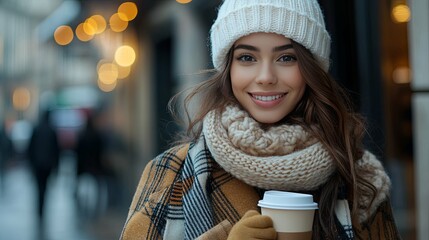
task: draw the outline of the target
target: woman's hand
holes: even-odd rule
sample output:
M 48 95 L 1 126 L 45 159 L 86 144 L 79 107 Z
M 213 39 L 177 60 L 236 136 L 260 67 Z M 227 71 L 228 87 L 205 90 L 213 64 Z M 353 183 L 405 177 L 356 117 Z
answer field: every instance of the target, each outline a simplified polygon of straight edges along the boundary
M 261 214 L 254 210 L 249 210 L 251 211 L 246 212 L 244 216 L 234 225 L 230 232 L 228 236 L 228 240 L 237 240 L 260 239 L 275 240 L 277 237 L 277 233 L 273 227 L 273 223 L 270 217 L 261 215 Z

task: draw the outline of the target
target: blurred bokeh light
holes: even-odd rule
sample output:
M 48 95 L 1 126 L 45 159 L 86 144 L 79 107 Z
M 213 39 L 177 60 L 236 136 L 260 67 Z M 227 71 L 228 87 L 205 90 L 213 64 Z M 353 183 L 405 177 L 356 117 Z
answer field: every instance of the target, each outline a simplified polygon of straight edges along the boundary
M 117 32 L 121 32 L 127 29 L 128 25 L 128 21 L 125 21 L 121 19 L 118 13 L 116 13 L 112 15 L 109 20 L 110 28 L 112 31 Z
M 75 31 L 76 37 L 80 40 L 84 42 L 86 42 L 92 39 L 93 39 L 94 35 L 90 35 L 85 32 L 87 31 L 84 31 L 84 23 L 80 23 L 77 27 Z
M 192 0 L 177 0 L 175 1 L 182 4 L 186 4 L 192 2 Z
M 134 20 L 138 13 L 137 5 L 133 2 L 125 2 L 121 4 L 118 9 L 118 16 L 124 21 L 129 21 Z
M 411 13 L 409 7 L 405 4 L 399 4 L 395 6 L 394 6 L 392 10 L 392 16 L 394 21 L 398 23 L 404 23 L 409 21 L 411 17 Z
M 125 45 L 118 48 L 115 53 L 115 60 L 118 65 L 125 67 L 131 66 L 134 62 L 136 58 L 136 55 L 134 49 L 130 46 Z
M 130 75 L 131 71 L 131 66 L 118 66 L 118 79 L 123 79 L 127 78 Z
M 60 45 L 68 45 L 73 40 L 74 36 L 72 28 L 69 26 L 62 25 L 57 28 L 54 33 L 54 38 L 56 42 Z
M 118 68 L 116 64 L 112 63 L 104 63 L 99 67 L 98 72 L 98 76 L 100 81 L 105 84 L 110 85 L 116 82 L 118 77 Z
M 94 22 L 96 26 L 95 30 L 95 34 L 99 34 L 103 32 L 106 28 L 106 21 L 104 17 L 100 15 L 94 15 L 89 18 L 90 20 L 91 18 Z
M 30 106 L 30 102 L 31 98 L 30 92 L 27 88 L 23 87 L 19 87 L 15 89 L 12 96 L 13 107 L 17 110 L 22 111 L 26 110 Z

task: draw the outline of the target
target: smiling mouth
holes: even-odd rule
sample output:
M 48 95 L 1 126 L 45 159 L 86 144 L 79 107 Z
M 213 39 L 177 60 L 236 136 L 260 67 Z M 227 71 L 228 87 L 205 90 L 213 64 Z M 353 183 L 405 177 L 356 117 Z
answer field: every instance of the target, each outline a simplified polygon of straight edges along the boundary
M 284 94 L 280 94 L 268 96 L 264 96 L 252 94 L 250 94 L 252 98 L 253 98 L 259 101 L 268 102 L 277 100 L 283 97 L 284 96 L 286 95 Z

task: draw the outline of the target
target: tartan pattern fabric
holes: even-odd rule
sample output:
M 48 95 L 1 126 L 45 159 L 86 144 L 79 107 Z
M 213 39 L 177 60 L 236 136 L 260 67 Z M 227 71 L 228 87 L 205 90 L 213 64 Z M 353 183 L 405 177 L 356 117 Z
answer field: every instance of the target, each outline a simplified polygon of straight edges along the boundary
M 161 239 L 167 222 L 167 213 L 176 206 L 181 206 L 181 201 L 180 190 L 171 195 L 174 189 L 180 188 L 180 173 L 184 157 L 187 151 L 187 146 L 181 146 L 170 149 L 157 157 L 146 166 L 139 183 L 128 214 L 126 225 L 128 228 L 124 227 L 121 238 L 126 239 L 139 239 L 137 236 L 141 236 L 140 239 Z M 170 218 L 174 211 L 170 211 Z M 179 213 L 178 218 L 184 215 Z M 128 233 L 132 233 L 131 237 Z
M 236 179 L 222 169 L 213 160 L 205 145 L 205 141 L 200 141 L 196 144 L 174 147 L 159 155 L 145 167 L 131 205 L 125 225 L 121 234 L 121 239 L 194 239 L 213 228 L 227 225 L 231 226 L 239 220 L 248 209 L 257 210 L 257 202 L 261 197 L 254 188 Z M 212 231 L 210 236 L 203 236 L 204 239 L 215 239 L 214 235 L 225 236 Z M 239 188 L 241 194 L 235 194 Z M 218 228 L 225 232 L 225 227 Z
M 261 191 L 238 180 L 222 169 L 212 158 L 203 141 L 200 141 L 196 144 L 178 146 L 170 149 L 158 156 L 145 167 L 133 199 L 120 239 L 124 240 L 133 239 L 197 239 L 225 239 L 231 227 L 249 210 L 258 210 L 257 203 L 261 196 Z M 355 239 L 400 239 L 392 214 L 389 199 L 385 200 L 371 217 L 361 225 L 357 219 L 352 219 L 354 234 Z M 347 233 L 340 223 L 338 232 Z M 339 234 L 339 239 L 351 239 L 343 234 Z
M 241 185 L 253 192 L 253 188 L 245 184 L 236 179 L 219 167 L 212 157 L 203 138 L 195 144 L 191 146 L 185 161 L 182 174 L 183 186 L 183 206 L 185 239 L 195 239 L 202 235 L 225 220 L 231 223 L 237 222 L 245 212 L 236 208 L 234 202 L 242 196 L 236 195 L 227 195 L 230 188 L 234 189 L 236 185 Z M 256 203 L 259 199 L 259 195 L 253 193 L 251 204 L 243 204 L 249 208 L 256 209 Z
M 183 197 L 183 211 L 186 213 L 184 217 L 185 221 L 185 239 L 194 239 L 211 228 L 214 223 L 214 217 L 208 194 L 210 193 L 210 186 L 205 185 L 209 182 L 207 180 L 209 175 L 212 170 L 212 164 L 209 157 L 209 153 L 199 146 L 190 149 L 188 156 L 195 156 L 194 158 L 188 157 L 186 159 L 183 172 L 184 192 L 186 193 Z M 200 142 L 196 144 L 203 144 Z
M 336 224 L 340 226 L 336 227 L 339 229 L 338 231 L 341 238 L 338 239 L 349 240 L 350 240 L 354 239 L 354 235 L 353 230 L 351 217 L 350 210 L 347 199 L 338 199 L 335 206 L 336 220 Z

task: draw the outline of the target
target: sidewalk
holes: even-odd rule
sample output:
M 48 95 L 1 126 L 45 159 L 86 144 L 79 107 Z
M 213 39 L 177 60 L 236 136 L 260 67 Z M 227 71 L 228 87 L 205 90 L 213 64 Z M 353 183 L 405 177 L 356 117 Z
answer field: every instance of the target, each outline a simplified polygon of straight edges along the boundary
M 76 181 L 73 172 L 73 163 L 69 160 L 63 160 L 57 176 L 50 179 L 46 200 L 46 206 L 44 218 L 40 220 L 37 214 L 36 205 L 36 188 L 33 178 L 25 164 L 20 162 L 10 166 L 3 177 L 4 188 L 0 191 L 0 240 L 87 240 L 110 239 L 118 239 L 126 216 L 126 211 L 120 211 L 111 209 L 107 209 L 100 215 L 96 218 L 85 218 L 79 212 L 75 202 L 74 193 Z

